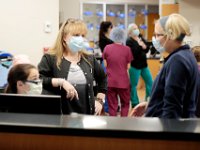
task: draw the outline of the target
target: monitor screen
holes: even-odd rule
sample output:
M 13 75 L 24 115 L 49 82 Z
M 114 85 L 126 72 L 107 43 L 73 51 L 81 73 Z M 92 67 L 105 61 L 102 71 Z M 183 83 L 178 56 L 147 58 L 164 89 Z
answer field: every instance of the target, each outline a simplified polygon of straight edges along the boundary
M 61 98 L 60 96 L 50 95 L 34 95 L 16 94 L 0 94 L 0 112 L 5 112 L 20 113 L 24 113 L 43 114 L 61 114 Z

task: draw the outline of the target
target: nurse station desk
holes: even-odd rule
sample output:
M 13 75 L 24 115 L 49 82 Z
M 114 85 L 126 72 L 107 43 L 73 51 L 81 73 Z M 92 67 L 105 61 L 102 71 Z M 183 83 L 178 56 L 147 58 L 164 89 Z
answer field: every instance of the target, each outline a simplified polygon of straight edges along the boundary
M 79 150 L 77 149 L 86 150 L 94 149 L 97 150 L 102 150 L 106 149 L 111 150 L 123 149 L 142 150 L 156 150 L 160 149 L 165 150 L 169 150 L 173 149 L 178 150 L 196 150 L 200 148 L 200 120 L 196 119 L 183 119 L 179 120 L 167 119 L 165 120 L 157 118 L 130 118 L 128 117 L 124 118 L 116 117 L 98 116 L 80 115 L 76 114 L 68 115 L 38 114 L 9 113 L 1 112 L 0 115 L 0 150 L 20 150 L 18 149 L 27 150 Z

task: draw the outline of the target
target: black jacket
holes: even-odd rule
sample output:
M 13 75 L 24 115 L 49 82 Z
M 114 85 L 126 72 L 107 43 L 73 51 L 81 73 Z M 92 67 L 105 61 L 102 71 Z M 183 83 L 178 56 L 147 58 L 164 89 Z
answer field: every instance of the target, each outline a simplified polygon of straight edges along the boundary
M 51 94 L 60 95 L 61 93 L 59 88 L 57 88 L 53 87 L 51 82 L 52 78 L 63 78 L 67 79 L 70 66 L 70 62 L 63 58 L 60 65 L 60 69 L 57 68 L 56 63 L 56 58 L 54 55 L 46 54 L 42 57 L 41 61 L 38 66 L 40 76 L 43 80 L 43 92 L 45 95 L 47 91 L 49 93 Z M 103 69 L 93 55 L 89 55 L 91 56 L 86 56 L 87 62 L 82 58 L 78 64 L 83 71 L 84 74 L 86 78 L 87 83 L 88 95 L 90 111 L 90 114 L 94 114 L 94 99 L 93 82 L 95 79 L 98 89 L 97 87 L 98 92 L 105 93 L 106 93 L 107 89 L 107 79 Z
M 103 53 L 105 46 L 109 44 L 112 44 L 114 42 L 112 40 L 108 38 L 104 35 L 101 37 L 100 36 L 99 42 L 99 46 L 101 50 L 102 54 Z
M 147 48 L 145 49 L 144 49 L 139 45 L 137 41 L 130 37 L 126 40 L 126 45 L 130 47 L 134 58 L 131 63 L 131 66 L 135 68 L 140 69 L 147 67 L 147 62 L 146 53 L 148 53 L 149 49 L 148 45 L 147 47 L 147 42 L 143 39 L 145 38 L 140 37 L 145 44 L 146 44 Z

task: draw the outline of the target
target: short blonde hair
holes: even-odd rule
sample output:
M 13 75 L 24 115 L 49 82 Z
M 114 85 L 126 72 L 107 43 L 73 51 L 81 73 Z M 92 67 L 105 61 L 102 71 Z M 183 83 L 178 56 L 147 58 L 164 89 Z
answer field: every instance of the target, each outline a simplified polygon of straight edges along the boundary
M 181 39 L 178 41 L 183 41 L 184 36 L 189 36 L 191 35 L 189 22 L 182 16 L 179 14 L 170 14 L 168 18 L 164 27 L 165 27 L 164 30 L 166 33 L 167 37 L 168 37 L 173 40 L 177 40 L 179 38 Z M 179 36 L 183 36 L 182 38 Z
M 133 28 L 138 26 L 134 23 L 132 23 L 128 25 L 128 29 L 127 34 L 128 36 L 132 36 L 133 32 Z

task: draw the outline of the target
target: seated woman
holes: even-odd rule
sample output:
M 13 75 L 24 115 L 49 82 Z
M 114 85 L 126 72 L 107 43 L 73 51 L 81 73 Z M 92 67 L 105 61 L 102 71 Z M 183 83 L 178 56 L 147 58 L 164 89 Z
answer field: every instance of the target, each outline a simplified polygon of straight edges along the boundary
M 7 85 L 5 89 L 5 93 L 22 94 L 41 94 L 42 88 L 42 83 L 40 79 L 39 78 L 39 73 L 37 69 L 34 65 L 30 64 L 16 64 L 18 65 L 14 65 L 9 71 L 7 79 L 8 84 Z

